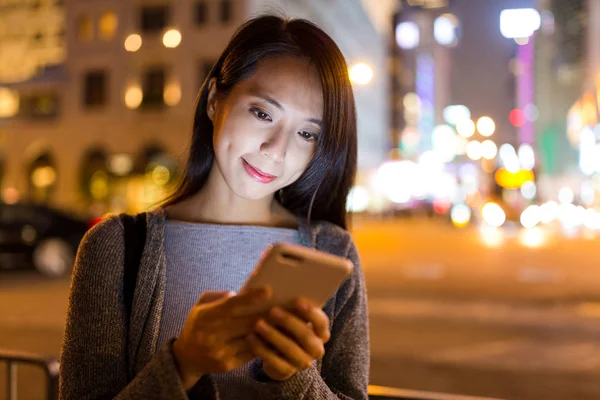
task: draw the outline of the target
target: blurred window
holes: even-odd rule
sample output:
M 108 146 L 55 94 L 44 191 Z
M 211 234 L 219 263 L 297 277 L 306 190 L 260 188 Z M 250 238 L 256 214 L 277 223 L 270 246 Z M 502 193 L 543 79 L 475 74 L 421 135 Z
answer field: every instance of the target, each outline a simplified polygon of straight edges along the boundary
M 109 194 L 109 180 L 110 176 L 108 170 L 108 157 L 106 152 L 101 148 L 91 148 L 86 151 L 83 157 L 80 172 L 80 191 L 86 201 L 90 204 L 95 201 L 102 201 L 106 200 Z
M 118 24 L 118 19 L 117 14 L 111 11 L 108 11 L 103 13 L 100 19 L 99 24 L 99 33 L 101 38 L 105 40 L 111 40 L 115 35 L 117 30 Z
M 169 7 L 165 5 L 155 5 L 153 6 L 144 6 L 141 8 L 140 21 L 140 28 L 142 32 L 147 33 L 158 33 L 164 30 L 167 26 L 169 18 Z
M 221 0 L 219 9 L 220 21 L 223 23 L 227 23 L 231 21 L 232 17 L 232 4 L 230 0 Z
M 31 222 L 36 220 L 37 216 L 36 211 L 32 206 L 21 204 L 10 205 L 8 204 L 2 204 L 0 207 L 0 223 L 4 224 L 14 222 Z
M 164 106 L 164 92 L 166 81 L 166 69 L 162 66 L 153 66 L 146 69 L 143 79 L 143 93 L 142 108 L 159 108 Z
M 26 95 L 21 97 L 19 115 L 26 119 L 55 118 L 59 113 L 59 99 L 57 94 L 53 93 L 38 93 L 40 94 Z
M 48 203 L 56 187 L 57 178 L 57 172 L 55 159 L 51 153 L 45 152 L 32 161 L 29 167 L 28 175 L 29 177 L 29 196 L 31 201 L 38 203 Z
M 77 33 L 78 31 L 78 38 L 83 41 L 90 41 L 93 37 L 94 29 L 93 22 L 90 16 L 85 14 L 79 16 L 77 24 L 78 26 Z
M 208 21 L 208 9 L 207 4 L 205 0 L 201 0 L 196 2 L 195 7 L 195 21 L 196 25 L 200 26 L 205 25 Z
M 84 77 L 84 82 L 83 103 L 87 108 L 91 108 L 105 105 L 107 102 L 107 75 L 106 71 L 101 71 L 97 70 L 87 72 Z
M 18 92 L 7 88 L 0 88 L 0 119 L 13 117 L 18 114 L 21 107 L 20 103 L 22 101 Z

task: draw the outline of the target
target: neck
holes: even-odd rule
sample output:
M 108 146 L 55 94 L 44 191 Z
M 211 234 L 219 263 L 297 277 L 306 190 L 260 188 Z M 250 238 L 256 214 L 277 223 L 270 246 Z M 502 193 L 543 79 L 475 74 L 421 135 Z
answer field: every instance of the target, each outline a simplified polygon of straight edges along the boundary
M 193 222 L 199 222 L 223 224 L 272 226 L 296 228 L 297 224 L 295 216 L 283 207 L 272 195 L 258 200 L 249 200 L 241 198 L 233 193 L 218 174 L 213 167 L 205 184 L 200 191 L 188 199 L 167 208 L 169 218 Z

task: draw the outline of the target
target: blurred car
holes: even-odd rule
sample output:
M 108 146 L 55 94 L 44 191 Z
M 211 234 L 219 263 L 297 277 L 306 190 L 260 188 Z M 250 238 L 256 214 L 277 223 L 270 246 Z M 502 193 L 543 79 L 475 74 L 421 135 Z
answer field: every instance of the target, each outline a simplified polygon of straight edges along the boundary
M 88 223 L 65 213 L 45 206 L 24 203 L 12 204 L 0 203 L 0 270 L 11 270 L 34 269 L 44 275 L 56 277 L 65 275 L 71 272 L 78 246 L 88 228 Z

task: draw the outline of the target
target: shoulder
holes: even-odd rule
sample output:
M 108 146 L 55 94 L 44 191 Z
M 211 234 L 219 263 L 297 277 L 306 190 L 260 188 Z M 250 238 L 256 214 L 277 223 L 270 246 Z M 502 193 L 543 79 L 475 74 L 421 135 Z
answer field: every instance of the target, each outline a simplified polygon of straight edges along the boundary
M 333 254 L 346 257 L 349 257 L 355 245 L 350 232 L 337 225 L 327 221 L 316 221 L 311 223 L 312 227 L 312 231 L 316 241 L 318 249 Z
M 124 243 L 123 226 L 118 215 L 112 215 L 95 225 L 86 233 L 81 242 L 78 249 L 73 274 L 73 279 L 76 280 L 94 281 L 107 275 L 116 276 L 120 276 L 119 270 L 124 259 Z
M 87 231 L 82 240 L 79 247 L 79 252 L 86 251 L 98 251 L 104 248 L 111 248 L 120 243 L 124 243 L 123 234 L 123 226 L 121 220 L 118 215 L 111 215 L 100 222 Z

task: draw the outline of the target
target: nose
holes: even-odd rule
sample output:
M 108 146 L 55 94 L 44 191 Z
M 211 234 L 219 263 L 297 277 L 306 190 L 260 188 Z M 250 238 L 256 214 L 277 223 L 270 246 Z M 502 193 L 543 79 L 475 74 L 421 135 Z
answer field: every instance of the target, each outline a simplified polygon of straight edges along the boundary
M 285 158 L 289 141 L 290 136 L 285 130 L 281 129 L 273 133 L 266 141 L 261 144 L 260 151 L 265 155 L 271 159 L 276 162 L 282 162 Z

